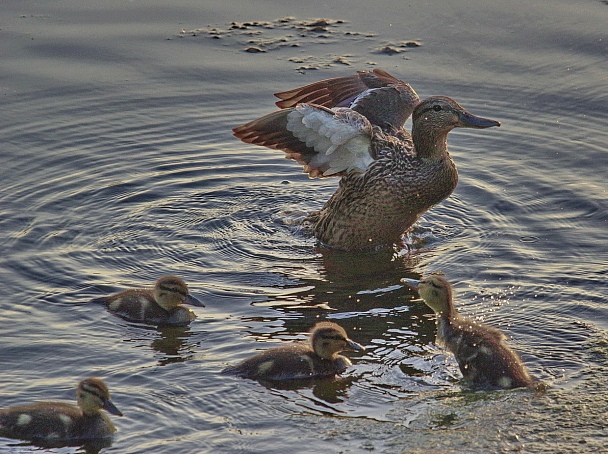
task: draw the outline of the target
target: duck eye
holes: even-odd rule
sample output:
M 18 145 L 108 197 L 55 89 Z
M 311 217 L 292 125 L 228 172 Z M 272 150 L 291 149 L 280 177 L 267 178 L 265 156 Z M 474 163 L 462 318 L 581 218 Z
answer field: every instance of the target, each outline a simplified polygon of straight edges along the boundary
M 442 110 L 442 107 L 439 105 L 434 105 L 433 108 L 434 111 L 438 112 Z

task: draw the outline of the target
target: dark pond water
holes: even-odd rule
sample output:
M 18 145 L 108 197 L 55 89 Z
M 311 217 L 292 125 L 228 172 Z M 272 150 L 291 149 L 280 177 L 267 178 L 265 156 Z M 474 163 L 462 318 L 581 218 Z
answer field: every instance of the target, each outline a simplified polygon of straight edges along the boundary
M 599 452 L 608 445 L 606 375 L 608 371 L 608 213 L 606 173 L 608 130 L 608 5 L 600 0 L 528 2 L 356 2 L 341 0 L 321 5 L 303 2 L 95 2 L 42 2 L 4 0 L 0 22 L 0 223 L 2 231 L 0 246 L 0 407 L 42 399 L 72 399 L 76 382 L 90 374 L 104 377 L 124 418 L 113 418 L 119 430 L 108 453 L 291 452 Z M 231 136 L 231 127 L 273 111 L 273 92 L 378 66 L 411 84 L 421 96 L 448 95 L 477 115 L 500 120 L 503 127 L 484 131 L 458 130 L 449 136 L 450 149 L 461 178 L 454 195 L 424 216 L 409 239 L 417 244 L 411 253 L 346 254 L 319 250 L 312 239 L 300 235 L 287 222 L 292 215 L 318 209 L 337 187 L 336 179 L 310 180 L 279 152 L 242 144 Z M 434 322 L 429 311 L 399 279 L 441 270 L 454 283 L 461 312 L 503 329 L 534 375 L 549 384 L 548 391 L 473 392 L 463 385 L 454 359 L 434 344 Z M 335 320 L 369 350 L 352 358 L 354 365 L 342 378 L 295 389 L 280 389 L 221 375 L 221 369 L 260 350 L 301 338 L 315 320 Z M 128 324 L 86 301 L 124 288 L 148 286 L 165 273 L 179 274 L 206 304 L 191 327 L 158 329 Z M 38 448 L 0 438 L 0 452 L 38 452 Z M 330 23 L 319 30 L 309 23 L 320 16 Z M 86 448 L 56 448 L 48 452 L 84 452 Z

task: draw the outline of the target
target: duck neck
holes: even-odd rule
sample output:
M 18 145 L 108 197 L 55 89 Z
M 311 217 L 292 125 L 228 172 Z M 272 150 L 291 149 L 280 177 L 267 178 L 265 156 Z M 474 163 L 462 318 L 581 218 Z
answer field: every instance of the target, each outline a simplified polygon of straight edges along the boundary
M 437 313 L 437 322 L 445 325 L 449 325 L 460 318 L 460 316 L 454 306 L 452 302 L 450 301 L 447 306 L 444 310 Z
M 421 158 L 434 159 L 438 159 L 443 157 L 448 153 L 447 140 L 448 131 L 437 131 L 432 128 L 418 127 L 413 127 L 412 136 L 417 156 Z
M 454 326 L 458 324 L 459 316 L 455 310 L 452 305 L 447 312 L 441 312 L 437 314 L 436 324 L 437 326 L 437 339 L 440 344 L 449 344 L 450 340 L 454 333 Z
M 316 348 L 313 345 L 312 349 L 314 353 L 315 354 L 320 358 L 324 360 L 331 360 L 335 358 L 338 354 L 338 352 L 335 352 L 331 351 L 327 348 L 322 347 L 317 345 Z
M 164 310 L 168 313 L 169 313 L 177 306 L 168 304 L 165 302 L 157 301 L 158 306 Z
M 90 417 L 96 415 L 100 413 L 100 409 L 96 406 L 88 404 L 83 402 L 79 404 L 81 410 L 83 415 L 87 417 Z

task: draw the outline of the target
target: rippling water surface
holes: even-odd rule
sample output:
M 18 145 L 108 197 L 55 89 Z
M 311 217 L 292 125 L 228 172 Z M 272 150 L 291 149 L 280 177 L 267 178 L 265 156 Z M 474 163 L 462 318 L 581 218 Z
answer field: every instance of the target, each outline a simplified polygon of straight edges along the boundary
M 218 2 L 142 3 L 68 2 L 5 2 L 0 23 L 0 136 L 1 140 L 0 195 L 0 305 L 0 407 L 41 399 L 72 399 L 76 382 L 90 374 L 104 377 L 124 418 L 113 418 L 119 430 L 108 452 L 132 453 L 265 452 L 595 452 L 605 448 L 608 358 L 606 151 L 608 132 L 606 1 L 489 4 L 481 1 L 433 2 L 422 5 L 338 1 L 322 7 L 296 2 L 255 2 L 245 6 Z M 425 215 L 408 238 L 413 248 L 392 253 L 350 254 L 322 250 L 290 224 L 291 219 L 322 206 L 336 188 L 336 179 L 309 180 L 295 163 L 284 160 L 280 152 L 242 144 L 231 136 L 231 127 L 274 110 L 272 93 L 378 66 L 411 83 L 422 97 L 439 94 L 453 97 L 473 113 L 502 121 L 501 129 L 454 131 L 449 138 L 451 153 L 459 169 L 460 183 L 451 197 Z M 435 328 L 430 312 L 399 279 L 441 270 L 454 283 L 461 312 L 503 329 L 534 375 L 549 384 L 548 391 L 473 392 L 462 384 L 455 359 L 434 344 Z M 219 375 L 223 368 L 265 348 L 304 338 L 309 327 L 322 318 L 339 322 L 368 352 L 352 356 L 354 366 L 339 379 L 281 388 Z M 188 328 L 152 328 L 123 322 L 87 300 L 125 288 L 148 286 L 167 272 L 181 275 L 207 307 L 195 309 L 199 318 Z M 1 452 L 34 452 L 39 448 L 0 438 Z M 85 447 L 48 449 L 53 452 L 96 452 Z M 325 25 L 310 26 L 311 20 L 326 17 Z

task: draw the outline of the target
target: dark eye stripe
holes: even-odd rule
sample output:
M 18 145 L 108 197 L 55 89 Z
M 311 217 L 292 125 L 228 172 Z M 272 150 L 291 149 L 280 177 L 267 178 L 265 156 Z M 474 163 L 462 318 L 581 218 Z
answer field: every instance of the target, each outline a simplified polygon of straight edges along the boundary
M 341 341 L 345 341 L 345 339 L 343 336 L 339 335 L 324 335 L 323 338 L 325 339 L 329 339 Z
M 424 281 L 420 281 L 420 283 L 425 284 L 427 284 L 439 289 L 440 287 L 441 289 L 441 285 L 438 284 L 433 281 L 432 281 L 422 280 Z
M 432 106 L 424 109 L 419 112 L 418 111 L 418 115 L 422 115 L 433 110 Z
M 87 393 L 93 395 L 97 397 L 101 400 L 104 400 L 106 394 L 105 391 L 98 386 L 88 382 L 84 382 L 82 386 L 82 390 Z
M 442 106 L 439 104 L 434 104 L 425 108 L 419 112 L 420 115 L 425 113 L 433 111 L 436 112 L 443 110 L 443 106 Z
M 160 289 L 168 292 L 177 293 L 185 297 L 187 297 L 189 293 L 181 291 L 178 288 L 170 287 L 160 284 Z

